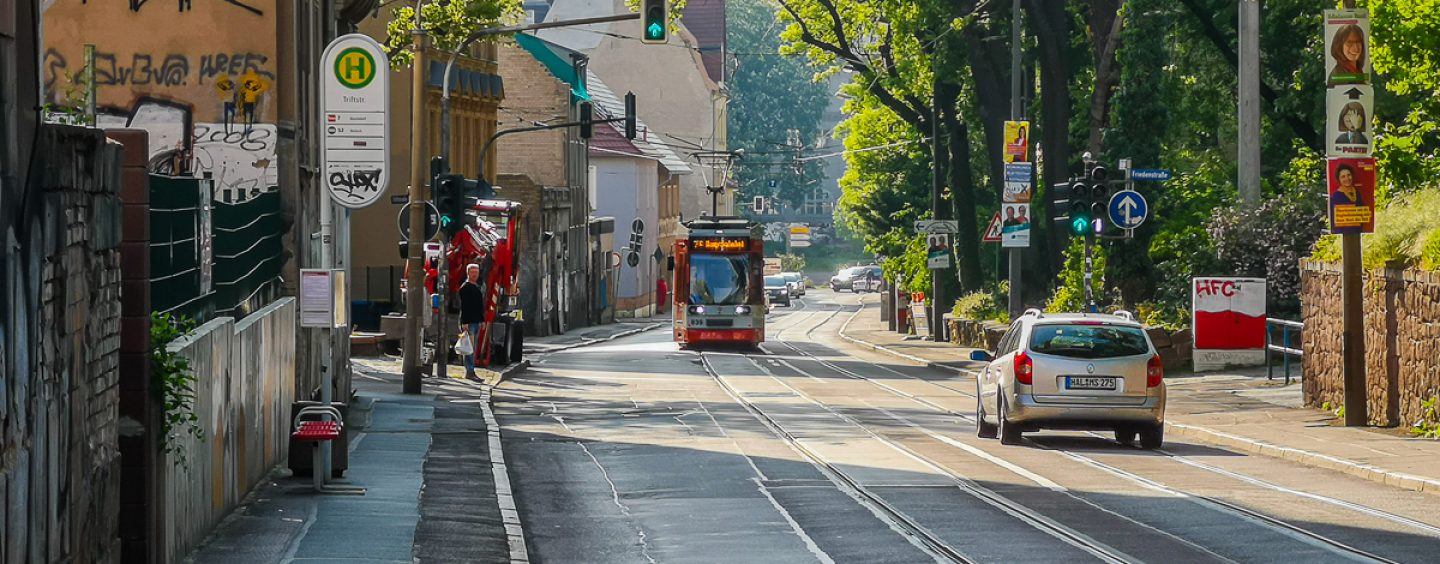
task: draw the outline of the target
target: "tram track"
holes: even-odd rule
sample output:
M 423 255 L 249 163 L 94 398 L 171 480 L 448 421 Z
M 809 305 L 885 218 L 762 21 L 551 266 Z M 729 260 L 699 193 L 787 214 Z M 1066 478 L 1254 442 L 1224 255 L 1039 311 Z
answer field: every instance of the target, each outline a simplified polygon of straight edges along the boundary
M 1188 500 L 1214 511 L 1247 521 L 1293 539 L 1347 558 L 1372 562 L 1391 562 L 1395 561 L 1294 524 L 1217 498 L 1189 493 L 1106 463 L 1093 457 L 1056 448 L 1029 436 L 1025 441 L 1038 449 L 1057 454 L 1143 487 Z M 1329 496 L 1287 488 L 1243 473 L 1216 467 L 1163 449 L 1154 453 L 1189 467 L 1279 493 L 1321 503 L 1362 514 L 1440 538 L 1440 527 L 1364 505 Z M 863 381 L 935 411 L 975 424 L 974 414 L 958 412 L 835 364 L 782 339 L 785 332 L 798 331 L 802 324 L 797 324 L 777 332 L 775 341 L 767 341 L 764 352 L 770 355 L 781 354 L 774 348 L 782 346 L 841 375 Z M 946 437 L 941 433 L 882 409 L 890 417 L 949 445 L 974 454 L 984 453 L 983 458 L 1044 487 L 1053 489 L 1054 482 L 974 447 Z M 929 384 L 973 399 L 975 395 L 944 386 L 871 362 L 858 359 L 863 363 L 909 379 Z M 831 316 L 803 332 L 806 339 L 841 311 L 837 309 Z M 1067 495 L 1088 505 L 1110 512 L 1081 497 L 1064 490 Z M 789 368 L 814 379 L 816 375 L 787 362 Z M 1122 515 L 1128 520 L 1178 539 L 1167 532 Z M 1218 557 L 1214 552 L 1182 539 L 1186 543 Z M 869 427 L 849 418 L 854 423 L 874 434 Z M 1090 437 L 1105 438 L 1097 433 L 1089 432 Z M 809 401 L 819 403 L 807 395 Z

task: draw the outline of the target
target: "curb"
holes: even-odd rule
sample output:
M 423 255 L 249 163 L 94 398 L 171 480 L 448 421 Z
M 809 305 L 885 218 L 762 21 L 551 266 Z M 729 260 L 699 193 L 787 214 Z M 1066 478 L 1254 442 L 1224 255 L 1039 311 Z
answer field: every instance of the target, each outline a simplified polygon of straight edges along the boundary
M 502 516 L 502 522 L 506 532 L 511 563 L 528 564 L 529 560 L 523 528 L 514 499 L 513 490 L 508 475 L 508 467 L 505 461 L 499 425 L 495 418 L 491 404 L 493 385 L 486 385 L 481 393 L 481 408 L 486 423 L 493 479 L 498 503 Z M 528 361 L 523 361 L 515 366 L 528 365 Z
M 1370 481 L 1408 490 L 1440 494 L 1440 481 L 1405 473 L 1393 471 L 1332 456 L 1274 444 L 1197 426 L 1167 421 L 1166 425 L 1173 433 L 1187 438 L 1251 453 L 1290 461 L 1309 466 L 1336 471 Z
M 846 331 L 853 320 L 866 309 L 862 303 L 860 308 L 850 316 L 837 333 L 841 337 L 851 342 L 876 351 L 882 352 L 921 364 L 927 367 L 941 369 L 972 376 L 975 372 L 939 363 L 902 352 L 847 335 Z
M 527 358 L 520 361 L 509 365 L 498 371 L 487 369 L 477 369 L 482 370 L 487 374 L 481 380 L 486 386 L 495 386 L 508 377 L 516 373 L 527 369 L 531 366 L 531 362 Z
M 579 343 L 550 348 L 543 351 L 538 351 L 532 354 L 542 355 L 565 351 L 611 341 L 621 338 L 657 329 L 669 325 L 666 323 L 652 323 L 636 329 L 627 330 L 599 339 L 590 339 Z

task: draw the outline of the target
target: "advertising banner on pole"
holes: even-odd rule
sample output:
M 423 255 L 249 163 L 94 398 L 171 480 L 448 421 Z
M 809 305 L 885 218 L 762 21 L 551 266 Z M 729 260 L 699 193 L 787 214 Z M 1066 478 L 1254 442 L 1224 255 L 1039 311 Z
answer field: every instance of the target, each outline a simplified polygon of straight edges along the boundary
M 1192 279 L 1192 326 L 1194 330 L 1194 371 L 1222 369 L 1237 366 L 1263 365 L 1265 358 L 1266 304 L 1266 280 L 1261 278 L 1206 277 Z
M 1008 203 L 1002 204 L 1001 243 L 1003 248 L 1024 248 L 1030 246 L 1030 233 L 1031 223 L 1029 215 L 1029 204 L 1013 204 Z
M 1341 87 L 1332 87 L 1327 91 L 1326 102 L 1327 128 L 1326 134 L 1327 146 L 1327 155 L 1334 157 L 1366 157 L 1372 154 L 1373 135 L 1370 126 L 1373 115 L 1373 88 L 1368 85 L 1350 85 Z
M 1329 215 L 1331 232 L 1337 234 L 1372 233 L 1374 229 L 1375 181 L 1376 166 L 1374 158 L 1333 158 L 1328 160 L 1327 182 L 1329 189 Z
M 1367 9 L 1350 9 L 1348 10 L 1326 10 L 1324 14 L 1324 49 L 1326 56 L 1327 86 L 1362 84 L 1369 84 L 1371 61 L 1368 45 L 1370 36 L 1370 25 Z
M 1021 162 L 1019 163 L 1009 163 L 1005 165 L 1005 175 L 1004 190 L 1002 194 L 1002 203 L 1029 203 L 1032 198 L 1033 174 L 1030 162 Z

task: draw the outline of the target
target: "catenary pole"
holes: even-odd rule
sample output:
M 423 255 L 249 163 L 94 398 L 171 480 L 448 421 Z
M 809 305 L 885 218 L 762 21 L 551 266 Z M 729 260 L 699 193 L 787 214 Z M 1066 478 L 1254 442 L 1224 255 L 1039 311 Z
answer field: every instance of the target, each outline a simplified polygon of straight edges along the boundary
M 1022 13 L 1020 0 L 1012 0 L 1011 92 L 1011 119 L 1018 121 L 1023 118 L 1023 109 L 1021 101 L 1021 57 L 1021 22 Z M 1009 253 L 1008 277 L 1009 281 L 1009 309 L 1011 318 L 1017 318 L 1022 311 L 1023 281 L 1023 248 L 1010 248 Z M 1025 140 L 1028 144 L 1028 134 Z
M 1368 398 L 1366 382 L 1365 345 L 1363 318 L 1363 288 L 1361 246 L 1361 236 L 1358 232 L 1341 234 L 1342 242 L 1342 272 L 1343 372 L 1345 404 L 1345 426 L 1368 426 Z M 1344 0 L 1344 8 L 1355 9 L 1355 0 Z

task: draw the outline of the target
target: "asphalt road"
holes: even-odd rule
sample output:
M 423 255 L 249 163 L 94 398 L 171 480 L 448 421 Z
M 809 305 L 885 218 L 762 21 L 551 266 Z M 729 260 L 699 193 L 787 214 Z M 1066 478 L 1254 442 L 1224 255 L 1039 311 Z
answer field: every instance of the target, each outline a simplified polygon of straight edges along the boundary
M 1278 562 L 1440 562 L 1440 497 L 1397 489 L 1331 472 L 1173 439 L 1157 452 L 1119 445 L 1106 434 L 1050 432 L 1027 434 L 1026 445 L 1006 446 L 974 435 L 974 378 L 908 364 L 849 344 L 837 334 L 857 309 L 855 296 L 813 289 L 809 296 L 770 315 L 767 341 L 760 351 L 680 351 L 663 330 L 537 358 L 534 367 L 501 385 L 493 397 L 531 558 L 538 562 Z

